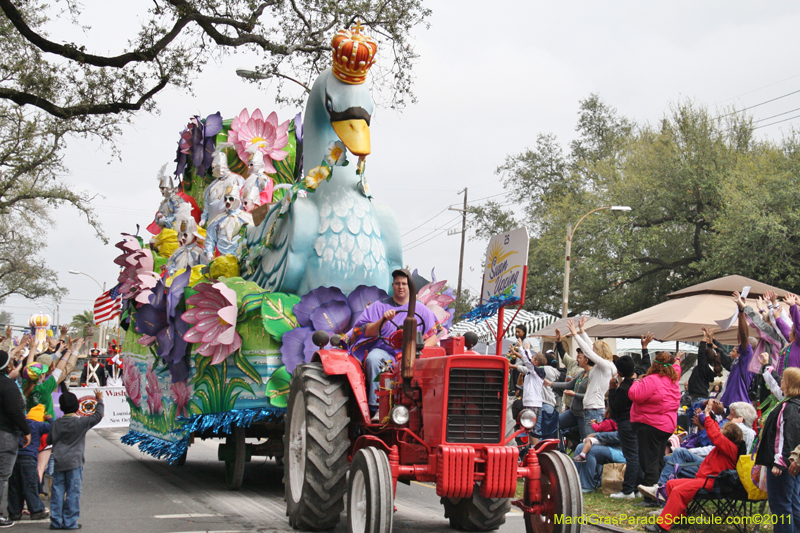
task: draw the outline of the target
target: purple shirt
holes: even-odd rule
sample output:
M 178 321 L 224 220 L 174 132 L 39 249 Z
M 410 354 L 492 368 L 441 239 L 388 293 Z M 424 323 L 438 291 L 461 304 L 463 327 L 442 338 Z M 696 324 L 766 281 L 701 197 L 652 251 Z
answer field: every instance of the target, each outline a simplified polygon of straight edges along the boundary
M 725 406 L 729 406 L 732 402 L 751 402 L 748 392 L 752 380 L 753 374 L 748 370 L 749 362 L 753 355 L 753 351 L 748 341 L 739 347 L 739 356 L 737 360 L 733 362 L 725 387 L 725 389 L 719 399 Z
M 374 303 L 366 308 L 358 319 L 354 327 L 365 327 L 370 323 L 380 320 L 384 313 L 391 309 L 397 310 L 397 315 L 392 319 L 395 324 L 387 319 L 383 325 L 381 331 L 382 337 L 387 337 L 402 327 L 403 322 L 407 316 L 408 304 L 398 306 L 391 297 Z M 422 303 L 417 300 L 415 310 L 419 316 L 415 316 L 418 323 L 417 327 L 418 331 L 423 332 L 425 340 L 441 331 L 442 327 L 433 312 Z M 400 351 L 390 346 L 381 338 L 372 349 L 382 349 L 388 353 L 396 355 Z M 420 315 L 422 319 L 422 323 L 420 323 Z
M 795 341 L 789 346 L 789 350 L 784 363 L 781 367 L 781 373 L 783 368 L 794 367 L 800 367 L 800 338 L 796 333 L 798 324 L 800 320 L 800 308 L 796 305 L 792 305 L 790 308 L 790 313 L 795 329 Z M 782 318 L 779 318 L 775 321 L 784 337 L 788 340 L 790 336 L 791 329 Z

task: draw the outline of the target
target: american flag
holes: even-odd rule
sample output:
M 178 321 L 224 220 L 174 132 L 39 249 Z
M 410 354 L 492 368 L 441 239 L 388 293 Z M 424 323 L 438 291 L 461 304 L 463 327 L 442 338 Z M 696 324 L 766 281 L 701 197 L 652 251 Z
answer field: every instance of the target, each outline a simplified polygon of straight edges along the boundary
M 94 320 L 95 324 L 99 324 L 120 315 L 121 307 L 121 296 L 119 290 L 121 284 L 117 284 L 111 289 L 102 294 L 95 302 L 94 309 Z

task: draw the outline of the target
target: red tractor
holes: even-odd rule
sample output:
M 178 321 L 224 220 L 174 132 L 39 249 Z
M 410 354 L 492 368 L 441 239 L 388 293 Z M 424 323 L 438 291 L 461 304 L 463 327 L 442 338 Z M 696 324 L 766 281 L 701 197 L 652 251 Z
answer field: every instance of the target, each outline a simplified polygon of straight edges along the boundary
M 288 520 L 295 529 L 326 530 L 338 524 L 347 491 L 349 533 L 391 533 L 396 482 L 434 482 L 452 528 L 465 531 L 490 531 L 502 525 L 512 503 L 523 511 L 527 532 L 580 533 L 579 520 L 560 520 L 564 517 L 580 517 L 583 512 L 583 497 L 577 471 L 570 458 L 557 450 L 558 440 L 543 440 L 536 445 L 519 465 L 519 450 L 513 443 L 517 433 L 506 437 L 508 359 L 501 356 L 479 354 L 471 350 L 478 338 L 473 334 L 447 339 L 440 346 L 419 348 L 415 315 L 416 288 L 409 279 L 410 297 L 408 314 L 395 342 L 402 347 L 401 363 L 379 375 L 379 422 L 372 422 L 367 403 L 367 389 L 360 361 L 343 349 L 318 349 L 312 362 L 296 367 L 289 393 L 284 441 L 284 478 Z M 522 427 L 531 428 L 536 419 L 529 410 L 519 414 Z M 328 334 L 317 331 L 314 343 L 321 347 L 328 344 Z M 519 478 L 524 481 L 523 498 L 513 501 Z

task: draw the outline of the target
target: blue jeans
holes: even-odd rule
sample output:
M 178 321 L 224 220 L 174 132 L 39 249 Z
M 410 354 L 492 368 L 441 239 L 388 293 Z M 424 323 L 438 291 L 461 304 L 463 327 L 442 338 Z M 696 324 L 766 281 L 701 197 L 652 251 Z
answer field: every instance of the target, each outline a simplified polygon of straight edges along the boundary
M 676 478 L 694 478 L 699 470 L 699 464 L 695 465 L 687 465 L 687 463 L 701 463 L 703 458 L 692 453 L 687 448 L 676 448 L 673 453 L 665 458 L 665 464 L 658 481 L 658 485 L 664 485 L 674 473 Z M 676 466 L 678 466 L 678 473 L 676 474 Z
M 4 494 L 10 477 L 11 477 L 19 448 L 19 438 L 16 434 L 4 431 L 0 431 L 0 500 L 2 500 Z
M 23 502 L 27 502 L 28 510 L 31 514 L 39 513 L 44 511 L 44 505 L 40 498 L 39 489 L 38 464 L 37 459 L 29 455 L 18 455 L 9 484 L 8 503 L 8 513 L 16 519 L 21 516 L 23 507 Z
M 581 435 L 582 439 L 595 432 L 594 431 L 591 426 L 591 420 L 596 420 L 600 423 L 604 417 L 605 409 L 601 408 L 596 409 L 584 409 L 584 434 Z
M 537 419 L 535 430 L 536 433 L 543 436 L 541 438 L 553 438 L 556 436 L 552 434 L 543 435 L 542 432 L 542 415 L 546 415 L 551 416 L 555 414 L 555 407 L 552 405 L 543 402 L 541 409 L 540 415 Z
M 562 430 L 569 429 L 577 426 L 580 435 L 581 441 L 585 438 L 585 427 L 583 423 L 583 417 L 574 415 L 571 409 L 568 409 L 559 415 L 559 428 Z
M 394 356 L 381 349 L 374 349 L 369 352 L 364 361 L 364 368 L 365 378 L 368 390 L 368 404 L 371 411 L 377 410 L 378 406 L 378 402 L 376 392 L 379 384 L 375 380 L 379 374 L 385 361 L 391 362 L 392 364 L 396 361 Z
M 767 467 L 766 479 L 769 507 L 772 514 L 777 515 L 773 527 L 773 533 L 800 533 L 800 478 L 796 476 L 791 476 L 786 472 L 779 476 L 772 475 L 771 467 Z
M 612 456 L 608 447 L 598 444 L 592 446 L 586 457 L 585 462 L 576 462 L 575 464 L 579 474 L 581 486 L 583 492 L 592 492 L 601 486 L 603 466 L 604 464 L 613 462 Z M 575 450 L 576 455 L 582 452 L 583 446 L 582 442 Z
M 51 526 L 60 529 L 77 529 L 80 510 L 80 502 L 82 483 L 82 476 L 83 466 L 72 470 L 54 472 L 51 499 Z

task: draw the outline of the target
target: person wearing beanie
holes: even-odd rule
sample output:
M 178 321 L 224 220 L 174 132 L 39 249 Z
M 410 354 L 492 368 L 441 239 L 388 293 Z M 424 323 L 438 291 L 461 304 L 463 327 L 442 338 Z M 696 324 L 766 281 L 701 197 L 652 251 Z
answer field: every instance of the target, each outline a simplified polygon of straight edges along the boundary
M 16 521 L 21 519 L 23 504 L 26 503 L 31 520 L 46 519 L 49 515 L 40 497 L 39 484 L 38 459 L 41 436 L 50 432 L 50 424 L 44 421 L 50 417 L 45 412 L 44 405 L 40 404 L 30 410 L 27 417 L 28 424 L 31 429 L 31 442 L 27 446 L 20 440 L 17 458 L 9 483 L 8 506 L 9 519 Z
M 19 448 L 20 436 L 25 447 L 31 443 L 31 431 L 25 416 L 25 410 L 23 398 L 15 381 L 8 377 L 10 357 L 8 353 L 0 350 L 0 500 L 1 500 L 13 470 Z M 13 526 L 14 521 L 0 516 L 0 528 Z
M 628 395 L 629 390 L 634 381 L 635 373 L 635 364 L 633 359 L 627 355 L 618 358 L 614 363 L 617 370 L 617 375 L 611 379 L 609 386 L 609 393 L 608 400 L 611 417 L 617 424 L 620 445 L 626 462 L 626 466 L 622 489 L 620 492 L 611 494 L 610 498 L 630 499 L 635 498 L 640 468 L 638 457 L 638 440 L 630 418 L 632 403 Z M 643 346 L 646 350 L 645 335 L 642 339 Z
M 94 413 L 87 417 L 78 416 L 77 412 L 80 407 L 77 397 L 71 392 L 62 393 L 59 402 L 64 416 L 54 422 L 47 439 L 48 443 L 53 445 L 54 470 L 51 497 L 51 529 L 78 529 L 82 526 L 78 522 L 80 511 L 81 483 L 82 485 L 86 433 L 101 421 L 104 413 L 103 394 L 102 390 L 96 389 L 95 394 L 97 401 Z

